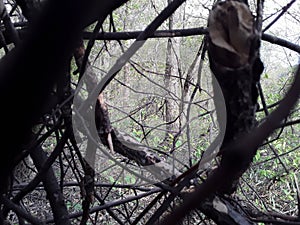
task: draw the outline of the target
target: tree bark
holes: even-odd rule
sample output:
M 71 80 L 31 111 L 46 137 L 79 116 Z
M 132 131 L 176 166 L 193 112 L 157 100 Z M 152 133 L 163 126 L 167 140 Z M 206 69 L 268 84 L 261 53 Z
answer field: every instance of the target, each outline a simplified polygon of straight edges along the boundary
M 217 99 L 215 99 L 218 121 L 223 124 L 226 119 L 226 126 L 224 139 L 219 154 L 222 157 L 221 164 L 226 164 L 232 161 L 230 153 L 222 150 L 230 143 L 234 141 L 254 128 L 256 124 L 255 114 L 257 107 L 257 103 L 258 91 L 256 85 L 260 78 L 260 75 L 263 70 L 263 65 L 259 57 L 259 52 L 260 40 L 258 35 L 260 31 L 256 29 L 254 20 L 247 6 L 243 3 L 235 1 L 229 1 L 216 4 L 210 14 L 209 20 L 208 51 L 211 70 L 216 79 L 213 79 L 213 85 L 215 92 L 219 84 L 225 100 L 226 112 L 226 117 L 220 113 L 222 110 L 218 108 Z M 225 193 L 233 193 L 236 187 L 236 183 L 230 184 L 222 191 Z M 239 176 L 248 168 L 243 168 Z

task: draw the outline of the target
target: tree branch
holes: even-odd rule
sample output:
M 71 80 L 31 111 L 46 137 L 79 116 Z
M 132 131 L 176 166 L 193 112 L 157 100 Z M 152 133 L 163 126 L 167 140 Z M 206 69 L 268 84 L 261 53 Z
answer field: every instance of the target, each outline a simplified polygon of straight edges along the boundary
M 231 152 L 231 158 L 233 159 L 230 165 L 220 165 L 215 172 L 210 175 L 204 183 L 199 186 L 195 192 L 189 195 L 179 207 L 171 214 L 166 217 L 160 224 L 163 225 L 174 225 L 184 217 L 187 213 L 196 208 L 207 198 L 223 188 L 224 177 L 226 179 L 226 183 L 232 182 L 235 178 L 237 174 L 244 165 L 240 165 L 240 162 L 245 161 L 251 162 L 252 160 L 253 154 L 261 143 L 278 127 L 283 119 L 287 117 L 290 111 L 299 98 L 300 94 L 299 85 L 300 87 L 300 67 L 298 67 L 293 85 L 292 86 L 285 97 L 279 105 L 279 107 L 270 114 L 262 125 L 253 129 L 250 133 L 239 139 L 227 147 Z

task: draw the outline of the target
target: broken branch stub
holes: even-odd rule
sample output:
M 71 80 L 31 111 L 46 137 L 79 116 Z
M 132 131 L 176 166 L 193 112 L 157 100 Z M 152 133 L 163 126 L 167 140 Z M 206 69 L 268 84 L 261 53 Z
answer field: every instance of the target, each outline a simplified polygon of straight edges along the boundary
M 232 155 L 230 149 L 223 150 L 230 143 L 236 141 L 243 135 L 250 132 L 256 126 L 255 113 L 257 109 L 257 101 L 258 93 L 256 85 L 263 70 L 263 65 L 259 57 L 260 36 L 258 31 L 255 27 L 254 17 L 246 4 L 238 1 L 229 0 L 229 1 L 218 2 L 213 8 L 210 13 L 208 21 L 208 52 L 210 67 L 216 79 L 213 79 L 213 87 L 216 92 L 217 83 L 220 85 L 225 102 L 226 110 L 226 118 L 223 114 L 223 110 L 218 102 L 217 96 L 214 96 L 215 105 L 219 124 L 225 121 L 226 125 L 224 138 L 218 155 L 221 155 L 221 165 L 232 164 L 233 160 L 239 156 Z M 250 164 L 241 162 L 238 167 L 239 173 L 235 176 L 237 181 Z M 236 182 L 226 185 L 222 193 L 231 193 L 235 190 Z M 251 158 L 246 160 L 252 161 Z
M 208 28 L 210 40 L 210 46 L 212 53 L 213 51 L 215 61 L 221 65 L 232 68 L 237 68 L 242 66 L 246 64 L 249 60 L 251 44 L 254 36 L 254 31 L 253 27 L 254 21 L 253 17 L 248 7 L 243 3 L 235 1 L 227 1 L 225 2 L 221 2 L 215 5 L 209 15 Z

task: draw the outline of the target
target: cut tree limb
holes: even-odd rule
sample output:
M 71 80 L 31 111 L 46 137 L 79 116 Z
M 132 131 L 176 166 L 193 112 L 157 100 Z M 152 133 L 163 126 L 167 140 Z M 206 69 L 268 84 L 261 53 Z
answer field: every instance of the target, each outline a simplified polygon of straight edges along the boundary
M 218 103 L 216 106 L 217 116 L 219 123 L 226 123 L 225 136 L 219 153 L 222 157 L 221 162 L 231 160 L 223 149 L 230 143 L 246 133 L 252 130 L 256 124 L 255 115 L 257 104 L 258 91 L 256 85 L 263 70 L 263 65 L 259 58 L 259 37 L 257 34 L 261 31 L 256 31 L 254 25 L 254 19 L 248 7 L 243 3 L 234 1 L 221 2 L 216 4 L 211 12 L 209 17 L 208 28 L 209 32 L 208 39 L 208 51 L 211 70 L 216 79 L 213 79 L 213 85 L 216 92 L 217 84 L 219 84 L 224 97 L 226 109 L 226 117 L 223 113 L 223 109 L 218 108 Z M 231 193 L 235 190 L 236 184 L 229 184 L 226 190 L 222 190 L 226 193 Z M 243 168 L 242 173 L 248 168 Z

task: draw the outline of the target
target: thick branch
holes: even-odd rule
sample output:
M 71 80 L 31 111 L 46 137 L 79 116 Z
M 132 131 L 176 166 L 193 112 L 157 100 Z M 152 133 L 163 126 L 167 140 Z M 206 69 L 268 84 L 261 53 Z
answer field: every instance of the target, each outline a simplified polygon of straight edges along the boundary
M 54 220 L 55 220 L 55 224 L 63 225 L 67 225 L 71 224 L 69 220 L 69 217 L 66 205 L 65 204 L 63 195 L 61 191 L 53 170 L 52 166 L 51 166 L 42 178 L 42 181 L 50 203 L 53 214 Z M 38 147 L 31 152 L 31 156 L 34 162 L 34 163 L 39 171 L 43 166 L 43 164 L 48 161 L 46 160 L 48 159 L 47 155 L 41 147 Z
M 67 0 L 63 1 L 53 0 L 55 1 L 48 1 L 41 16 L 33 24 L 29 29 L 28 34 L 23 42 L 6 56 L 2 58 L 0 66 L 0 94 L 3 100 L 2 103 L 3 109 L 0 114 L 3 134 L 1 136 L 1 142 L 3 146 L 10 146 L 9 149 L 3 151 L 0 158 L 0 180 L 1 190 L 6 184 L 6 179 L 13 167 L 14 159 L 20 152 L 22 143 L 26 142 L 30 129 L 36 121 L 40 118 L 42 106 L 46 104 L 46 100 L 56 79 L 64 74 L 68 65 L 70 58 L 78 40 L 82 29 L 93 21 L 100 15 L 105 18 L 111 11 L 123 4 L 126 0 L 111 1 L 107 0 L 103 1 L 99 1 L 93 0 L 88 3 L 82 0 L 78 1 Z M 13 97 L 16 93 L 20 94 L 23 100 L 17 104 Z M 12 135 L 16 135 L 16 127 L 18 130 L 18 136 L 13 142 L 9 141 Z M 21 107 L 22 113 L 19 112 Z M 47 61 L 43 56 L 47 57 Z

